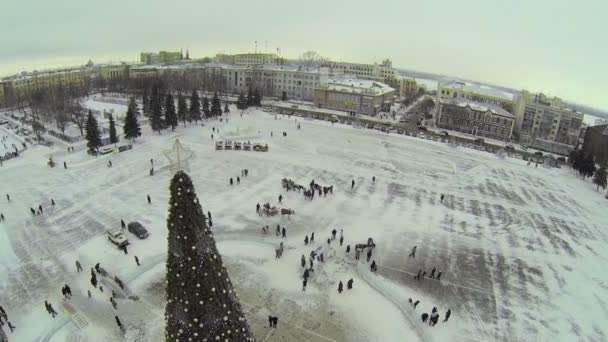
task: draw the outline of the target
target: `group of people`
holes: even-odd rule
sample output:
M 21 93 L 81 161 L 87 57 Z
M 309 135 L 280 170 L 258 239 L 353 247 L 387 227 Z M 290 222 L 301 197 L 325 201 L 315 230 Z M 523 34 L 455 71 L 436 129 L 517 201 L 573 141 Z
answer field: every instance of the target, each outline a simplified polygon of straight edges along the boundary
M 44 214 L 44 210 L 41 204 L 40 203 L 37 210 L 31 207 L 30 210 L 31 214 L 34 216 L 36 216 Z M 51 198 L 50 201 L 52 206 L 56 206 L 54 205 L 56 204 L 53 198 Z
M 441 280 L 442 271 L 437 271 L 436 267 L 433 267 L 429 275 L 429 278 L 432 279 Z M 427 272 L 422 270 L 420 268 L 416 276 L 414 276 L 414 279 L 419 281 L 424 279 L 427 274 Z
M 242 169 L 241 172 L 241 176 L 243 177 L 247 177 L 248 175 L 248 169 Z M 240 184 L 241 178 L 240 180 L 240 176 L 237 176 L 236 179 L 237 185 Z M 229 180 L 230 185 L 232 186 L 234 183 L 234 181 L 232 177 Z
M 432 311 L 430 315 L 427 313 L 423 313 L 421 316 L 422 322 L 425 323 L 428 321 L 430 326 L 435 326 L 439 320 L 439 314 L 436 307 L 433 307 Z M 452 310 L 448 309 L 445 315 L 445 319 L 442 321 L 446 323 L 451 315 L 451 311 Z
M 71 289 L 66 283 L 62 288 L 61 290 L 63 297 L 67 299 L 71 299 L 72 295 Z
M 354 281 L 351 277 L 347 282 L 347 289 L 350 290 L 353 288 L 353 283 Z M 343 291 L 343 285 L 342 281 L 339 281 L 338 286 L 338 292 L 340 295 Z

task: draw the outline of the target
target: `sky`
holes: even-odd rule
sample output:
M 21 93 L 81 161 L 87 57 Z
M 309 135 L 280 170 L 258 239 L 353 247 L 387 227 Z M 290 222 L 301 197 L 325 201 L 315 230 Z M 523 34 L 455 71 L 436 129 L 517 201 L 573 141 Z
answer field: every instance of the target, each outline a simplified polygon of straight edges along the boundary
M 412 1 L 408 0 L 315 0 L 301 1 L 279 0 L 222 0 L 213 2 L 202 0 L 147 1 L 133 0 L 61 0 L 45 1 L 21 0 L 17 1 L 2 1 L 0 5 L 0 75 L 7 75 L 22 71 L 84 64 L 90 59 L 97 62 L 137 60 L 140 51 L 189 49 L 191 57 L 212 56 L 219 52 L 247 52 L 256 50 L 254 42 L 258 40 L 258 50 L 276 51 L 277 46 L 285 57 L 297 57 L 306 50 L 316 50 L 320 55 L 337 60 L 372 63 L 389 57 L 395 67 L 447 75 L 519 89 L 538 91 L 608 111 L 606 91 L 608 44 L 608 22 L 604 19 L 608 10 L 608 1 L 604 0 L 459 0 Z

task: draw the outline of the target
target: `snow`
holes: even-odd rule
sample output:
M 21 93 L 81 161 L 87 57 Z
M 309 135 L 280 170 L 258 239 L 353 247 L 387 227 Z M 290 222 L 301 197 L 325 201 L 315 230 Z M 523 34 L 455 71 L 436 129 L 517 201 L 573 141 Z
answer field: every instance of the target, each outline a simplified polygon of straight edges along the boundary
M 603 271 L 603 260 L 608 259 L 605 201 L 591 182 L 582 180 L 569 169 L 529 168 L 525 162 L 437 142 L 330 123 L 251 111 L 242 116 L 234 107 L 228 122 L 211 121 L 157 134 L 144 125 L 143 135 L 128 152 L 92 157 L 81 151 L 67 153 L 64 147 L 32 147 L 0 168 L 2 187 L 0 210 L 7 218 L 0 225 L 0 300 L 17 329 L 9 338 L 16 341 L 159 341 L 163 339 L 164 283 L 170 171 L 162 152 L 172 148 L 175 137 L 194 152 L 189 171 L 205 213 L 208 209 L 213 215 L 213 230 L 218 248 L 257 340 L 276 341 L 421 341 L 606 340 L 608 278 Z M 151 234 L 144 241 L 125 231 L 130 243 L 127 256 L 108 241 L 105 231 L 120 227 L 120 220 L 141 222 Z M 334 194 L 308 201 L 300 193 L 282 190 L 281 178 L 290 178 L 306 187 L 312 178 L 321 185 L 334 185 Z M 215 151 L 211 127 L 219 128 L 222 139 L 268 143 L 269 152 Z M 303 293 L 299 258 L 322 245 L 326 262 L 315 262 L 315 271 Z M 364 242 L 371 236 L 377 245 L 372 257 L 378 264 L 378 273 L 369 272 L 369 263 L 354 260 L 354 244 Z M 89 286 L 90 270 L 97 262 L 112 275 L 118 275 L 127 285 L 123 291 L 109 278 L 100 277 L 104 292 Z M 59 288 L 68 283 L 75 295 L 69 302 L 89 325 L 80 331 L 62 304 Z M 259 217 L 254 205 L 266 203 L 296 210 L 292 217 Z M 443 271 L 441 282 L 430 279 L 417 281 L 412 278 L 420 268 L 429 271 L 434 266 Z M 419 316 L 437 306 L 441 320 L 434 328 L 422 323 Z M 344 229 L 345 245 L 326 242 L 332 228 Z M 42 301 L 49 300 L 60 315 L 53 320 L 43 311 Z M 127 326 L 127 336 L 121 337 L 113 320 L 117 314 Z M 279 316 L 279 329 L 267 329 L 267 315 Z M 116 312 L 109 303 L 111 288 L 120 293 Z M 60 166 L 65 160 L 69 169 L 45 166 L 50 153 Z M 232 187 L 227 179 L 236 178 L 245 167 L 250 174 Z M 287 228 L 286 240 L 274 235 L 277 223 Z M 45 214 L 32 217 L 28 208 L 43 205 Z M 283 240 L 285 251 L 282 258 L 276 260 L 274 251 Z M 304 247 L 304 237 L 315 231 L 315 244 Z M 449 323 L 442 323 L 446 309 L 453 310 Z M 415 259 L 406 257 L 414 245 L 419 248 Z M 422 302 L 415 310 L 408 303 L 408 297 Z M 85 271 L 77 273 L 73 262 L 80 260 Z M 150 158 L 154 159 L 155 176 L 149 176 Z M 342 294 L 336 293 L 339 280 L 346 286 Z M 346 282 L 353 277 L 354 288 L 347 291 Z M 11 203 L 4 201 L 4 192 L 11 194 Z M 263 225 L 269 225 L 268 235 L 260 232 Z M 344 252 L 346 244 L 352 245 L 350 256 Z M 137 267 L 133 256 L 138 255 L 142 265 Z M 278 195 L 283 194 L 283 204 L 277 204 Z M 88 105 L 103 106 L 96 99 Z M 442 192 L 447 198 L 439 203 Z

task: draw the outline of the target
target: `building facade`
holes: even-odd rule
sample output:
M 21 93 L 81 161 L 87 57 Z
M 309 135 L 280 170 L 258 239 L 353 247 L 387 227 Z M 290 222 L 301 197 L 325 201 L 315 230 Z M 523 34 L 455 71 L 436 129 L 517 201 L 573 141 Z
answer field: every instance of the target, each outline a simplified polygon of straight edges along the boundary
M 158 53 L 150 52 L 144 52 L 140 53 L 140 62 L 150 65 L 153 64 L 175 64 L 179 62 L 184 59 L 182 51 L 159 51 Z
M 353 114 L 362 114 L 374 116 L 380 112 L 389 110 L 394 100 L 396 93 L 394 89 L 382 83 L 368 80 L 350 79 L 343 79 L 339 80 L 331 80 L 324 84 L 314 89 L 314 103 L 317 107 L 343 111 Z
M 67 69 L 43 71 L 41 72 L 36 71 L 28 73 L 22 73 L 15 76 L 4 78 L 2 81 L 3 85 L 5 102 L 11 101 L 19 101 L 24 98 L 28 97 L 36 91 L 50 88 L 60 86 L 79 88 L 83 89 L 89 86 L 92 73 L 91 69 L 85 68 L 76 68 L 74 69 Z
M 439 84 L 438 95 L 440 99 L 461 99 L 498 106 L 512 113 L 513 96 L 512 94 L 490 87 L 459 81 Z
M 0 107 L 2 107 L 6 105 L 5 98 L 5 92 L 4 88 L 5 86 L 4 82 L 0 82 Z
M 217 54 L 213 61 L 223 64 L 246 66 L 273 65 L 277 65 L 282 64 L 282 59 L 278 55 L 271 53 L 244 53 L 240 54 Z
M 439 102 L 438 118 L 436 123 L 439 128 L 449 129 L 482 137 L 505 141 L 510 141 L 515 121 L 512 114 L 500 107 L 493 105 L 481 103 L 459 98 L 453 98 L 451 99 L 440 99 Z
M 346 75 L 353 75 L 359 77 L 359 78 L 381 80 L 392 79 L 396 79 L 396 71 L 392 66 L 392 62 L 387 59 L 381 63 L 367 64 L 357 63 L 341 62 L 327 61 L 323 63 L 323 66 L 333 69 L 332 71 L 338 71 Z
M 591 154 L 594 156 L 596 163 L 604 165 L 608 163 L 608 123 L 603 125 L 587 127 L 584 139 L 582 150 L 587 154 Z
M 114 65 L 108 64 L 106 65 L 100 65 L 96 67 L 96 76 L 103 79 L 109 80 L 113 80 L 129 78 L 129 73 L 130 67 L 126 64 L 120 64 Z
M 520 142 L 533 147 L 555 153 L 566 154 L 576 146 L 582 126 L 584 114 L 565 107 L 564 102 L 558 97 L 550 98 L 543 94 L 531 94 L 525 91 L 523 91 L 516 95 L 516 99 L 514 103 L 514 107 L 516 119 L 516 128 L 519 132 Z
M 399 88 L 401 97 L 408 97 L 414 95 L 418 93 L 418 85 L 415 79 L 411 78 L 404 78 L 406 77 L 399 79 L 400 86 Z

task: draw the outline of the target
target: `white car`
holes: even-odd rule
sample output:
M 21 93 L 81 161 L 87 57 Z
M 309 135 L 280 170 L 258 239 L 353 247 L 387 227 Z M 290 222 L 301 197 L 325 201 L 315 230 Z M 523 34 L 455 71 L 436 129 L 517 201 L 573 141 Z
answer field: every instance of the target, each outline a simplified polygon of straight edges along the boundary
M 104 147 L 99 150 L 100 154 L 104 155 L 113 152 L 113 148 L 111 147 Z
M 108 240 L 116 245 L 120 247 L 127 245 L 129 243 L 127 238 L 123 235 L 121 229 L 117 228 L 112 230 L 107 231 Z

